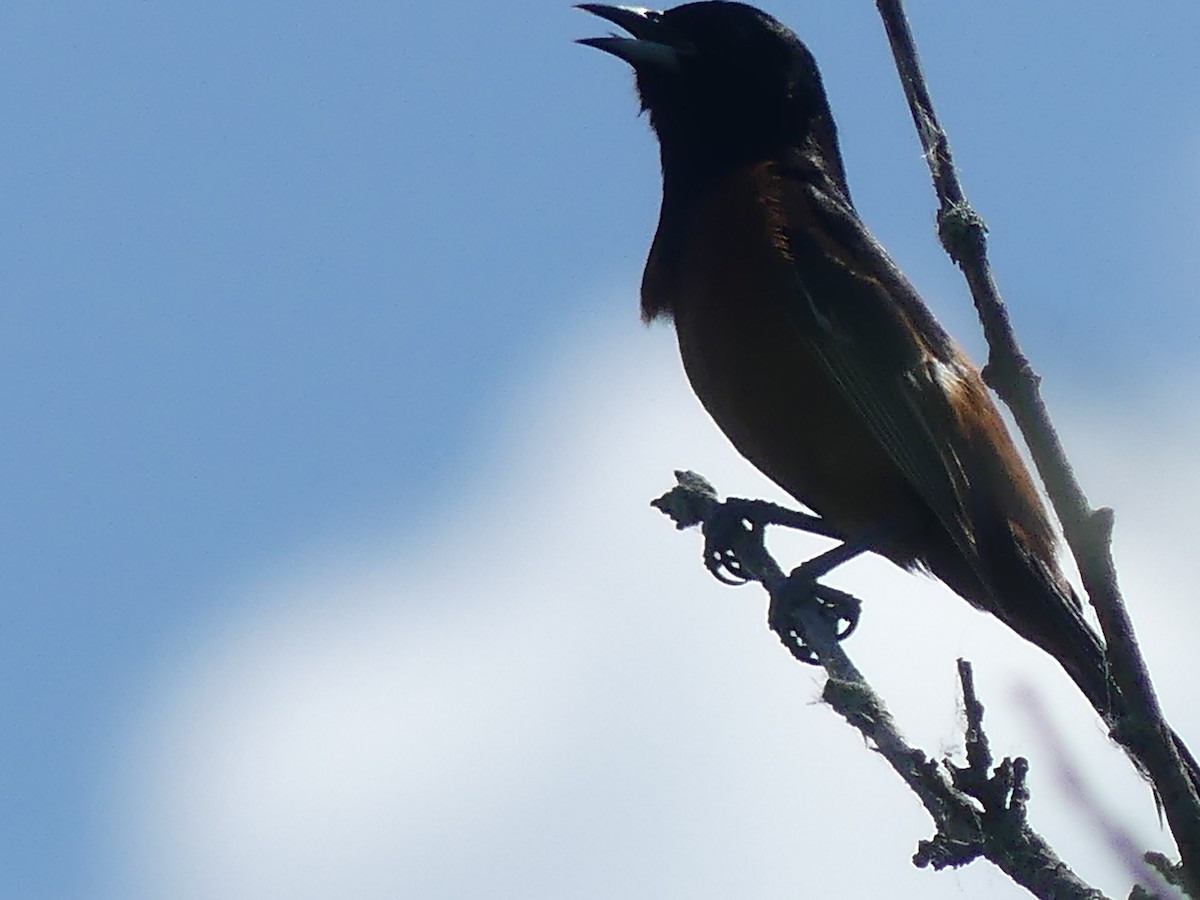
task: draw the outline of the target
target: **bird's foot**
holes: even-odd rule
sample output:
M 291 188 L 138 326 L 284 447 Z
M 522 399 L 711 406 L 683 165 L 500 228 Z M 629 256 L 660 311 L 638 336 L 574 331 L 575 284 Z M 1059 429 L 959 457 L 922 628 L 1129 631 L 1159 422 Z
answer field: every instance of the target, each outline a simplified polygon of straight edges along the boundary
M 715 508 L 703 526 L 704 539 L 704 564 L 711 574 L 724 584 L 738 586 L 757 579 L 757 559 L 765 554 L 763 539 L 763 526 L 754 515 L 754 502 L 730 498 Z
M 849 637 L 857 627 L 861 611 L 861 601 L 853 595 L 819 583 L 817 579 L 825 573 L 826 556 L 822 555 L 795 568 L 780 588 L 772 592 L 768 613 L 768 625 L 798 661 L 810 664 L 819 664 L 818 655 L 806 642 L 797 612 L 803 604 L 815 604 L 817 614 L 827 619 L 836 641 L 842 641 Z

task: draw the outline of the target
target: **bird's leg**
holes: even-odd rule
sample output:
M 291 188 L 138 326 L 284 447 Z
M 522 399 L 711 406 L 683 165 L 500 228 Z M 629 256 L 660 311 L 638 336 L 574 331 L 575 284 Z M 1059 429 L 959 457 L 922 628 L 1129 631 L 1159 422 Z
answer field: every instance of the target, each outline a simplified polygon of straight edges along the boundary
M 704 561 L 711 574 L 724 583 L 737 586 L 752 581 L 761 582 L 771 595 L 768 623 L 798 660 L 809 662 L 818 661 L 798 630 L 794 613 L 798 606 L 811 600 L 831 622 L 835 640 L 844 640 L 857 626 L 861 604 L 855 596 L 817 582 L 832 569 L 862 553 L 875 549 L 891 529 L 884 529 L 851 539 L 820 517 L 765 501 L 734 498 L 718 501 L 716 491 L 707 480 L 691 471 L 676 471 L 676 486 L 650 504 L 670 517 L 679 529 L 701 524 L 705 539 Z M 787 576 L 766 550 L 763 537 L 765 525 L 780 525 L 840 540 L 840 545 L 802 564 Z

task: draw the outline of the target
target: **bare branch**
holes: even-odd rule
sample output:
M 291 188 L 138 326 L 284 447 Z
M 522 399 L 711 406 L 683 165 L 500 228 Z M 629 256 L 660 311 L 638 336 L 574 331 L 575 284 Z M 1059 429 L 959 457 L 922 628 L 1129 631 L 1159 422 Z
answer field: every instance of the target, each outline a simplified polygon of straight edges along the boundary
M 766 518 L 738 531 L 735 552 L 743 578 L 761 583 L 770 596 L 772 609 L 786 608 L 790 630 L 828 676 L 821 698 L 840 714 L 890 765 L 916 795 L 935 823 L 936 835 L 920 844 L 912 860 L 916 866 L 957 867 L 983 856 L 1038 897 L 1060 900 L 1103 900 L 1105 895 L 1083 882 L 1027 823 L 1026 761 L 1005 759 L 994 770 L 982 724 L 983 708 L 975 693 L 968 663 L 959 662 L 968 715 L 967 737 L 968 766 L 963 769 L 940 764 L 905 741 L 884 703 L 843 649 L 837 624 L 816 590 L 797 597 L 795 579 L 784 573 L 765 548 L 762 525 L 782 523 L 819 532 L 820 520 L 770 504 L 760 505 Z M 747 501 L 732 498 L 722 504 L 711 484 L 693 472 L 676 472 L 677 486 L 651 503 L 684 528 L 699 524 L 704 531 L 721 528 L 721 517 L 747 518 Z
M 1166 723 L 1119 590 L 1111 549 L 1112 510 L 1092 509 L 1072 470 L 1040 394 L 1038 378 L 1020 349 L 988 264 L 985 222 L 968 204 L 955 170 L 948 141 L 935 115 L 900 0 L 876 0 L 939 200 L 939 235 L 948 254 L 965 274 L 990 351 L 983 377 L 1014 414 L 1058 517 L 1103 630 L 1114 679 L 1126 703 L 1124 718 L 1114 735 L 1146 768 L 1156 788 L 1190 880 L 1190 893 L 1200 898 L 1200 797 L 1188 769 L 1199 771 L 1192 756 Z

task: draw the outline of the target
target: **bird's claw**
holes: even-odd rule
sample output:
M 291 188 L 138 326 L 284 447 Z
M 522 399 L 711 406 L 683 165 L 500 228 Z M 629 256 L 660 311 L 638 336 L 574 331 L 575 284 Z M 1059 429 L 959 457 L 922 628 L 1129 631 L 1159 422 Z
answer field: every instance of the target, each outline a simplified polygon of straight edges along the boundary
M 861 611 L 861 601 L 853 595 L 825 585 L 818 585 L 816 594 L 822 613 L 829 617 L 834 624 L 835 637 L 839 642 L 848 638 L 857 628 Z
M 786 582 L 779 590 L 773 592 L 768 612 L 768 624 L 796 659 L 807 664 L 820 664 L 818 654 L 806 643 L 803 635 L 796 625 L 793 613 L 798 606 L 805 603 L 815 603 L 819 613 L 831 621 L 835 639 L 839 642 L 849 637 L 857 627 L 861 610 L 861 601 L 853 595 L 819 583 L 812 571 L 803 564 L 791 573 Z
M 754 579 L 748 571 L 743 559 L 749 547 L 762 544 L 762 526 L 739 505 L 730 500 L 720 506 L 710 517 L 704 526 L 704 565 L 718 581 L 731 586 L 740 586 Z
M 819 664 L 818 655 L 806 642 L 795 612 L 805 604 L 815 604 L 817 613 L 829 621 L 835 641 L 844 640 L 856 629 L 862 603 L 853 595 L 819 583 L 819 579 L 835 567 L 863 551 L 858 543 L 844 543 L 808 561 L 795 569 L 775 588 L 781 573 L 767 554 L 763 541 L 764 523 L 761 504 L 730 498 L 715 507 L 704 522 L 704 563 L 709 572 L 722 583 L 735 586 L 756 580 L 768 585 L 771 595 L 767 622 L 796 659 L 809 664 Z M 773 521 L 769 516 L 764 520 L 768 524 Z
M 748 583 L 751 579 L 742 574 L 743 569 L 734 552 L 728 548 L 721 550 L 706 550 L 705 557 L 705 565 L 713 576 L 721 583 L 732 586 L 739 586 Z

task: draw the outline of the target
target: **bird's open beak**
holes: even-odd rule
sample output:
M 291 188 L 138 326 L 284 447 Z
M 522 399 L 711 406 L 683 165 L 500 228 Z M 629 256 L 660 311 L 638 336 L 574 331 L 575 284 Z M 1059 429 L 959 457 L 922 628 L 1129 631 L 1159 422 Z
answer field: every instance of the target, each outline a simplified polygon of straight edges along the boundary
M 629 33 L 632 37 L 615 36 L 580 39 L 577 43 L 596 48 L 620 58 L 635 68 L 645 67 L 671 71 L 679 68 L 680 53 L 686 51 L 686 46 L 674 36 L 669 29 L 661 23 L 661 13 L 643 8 L 584 3 L 576 7 L 611 22 Z

